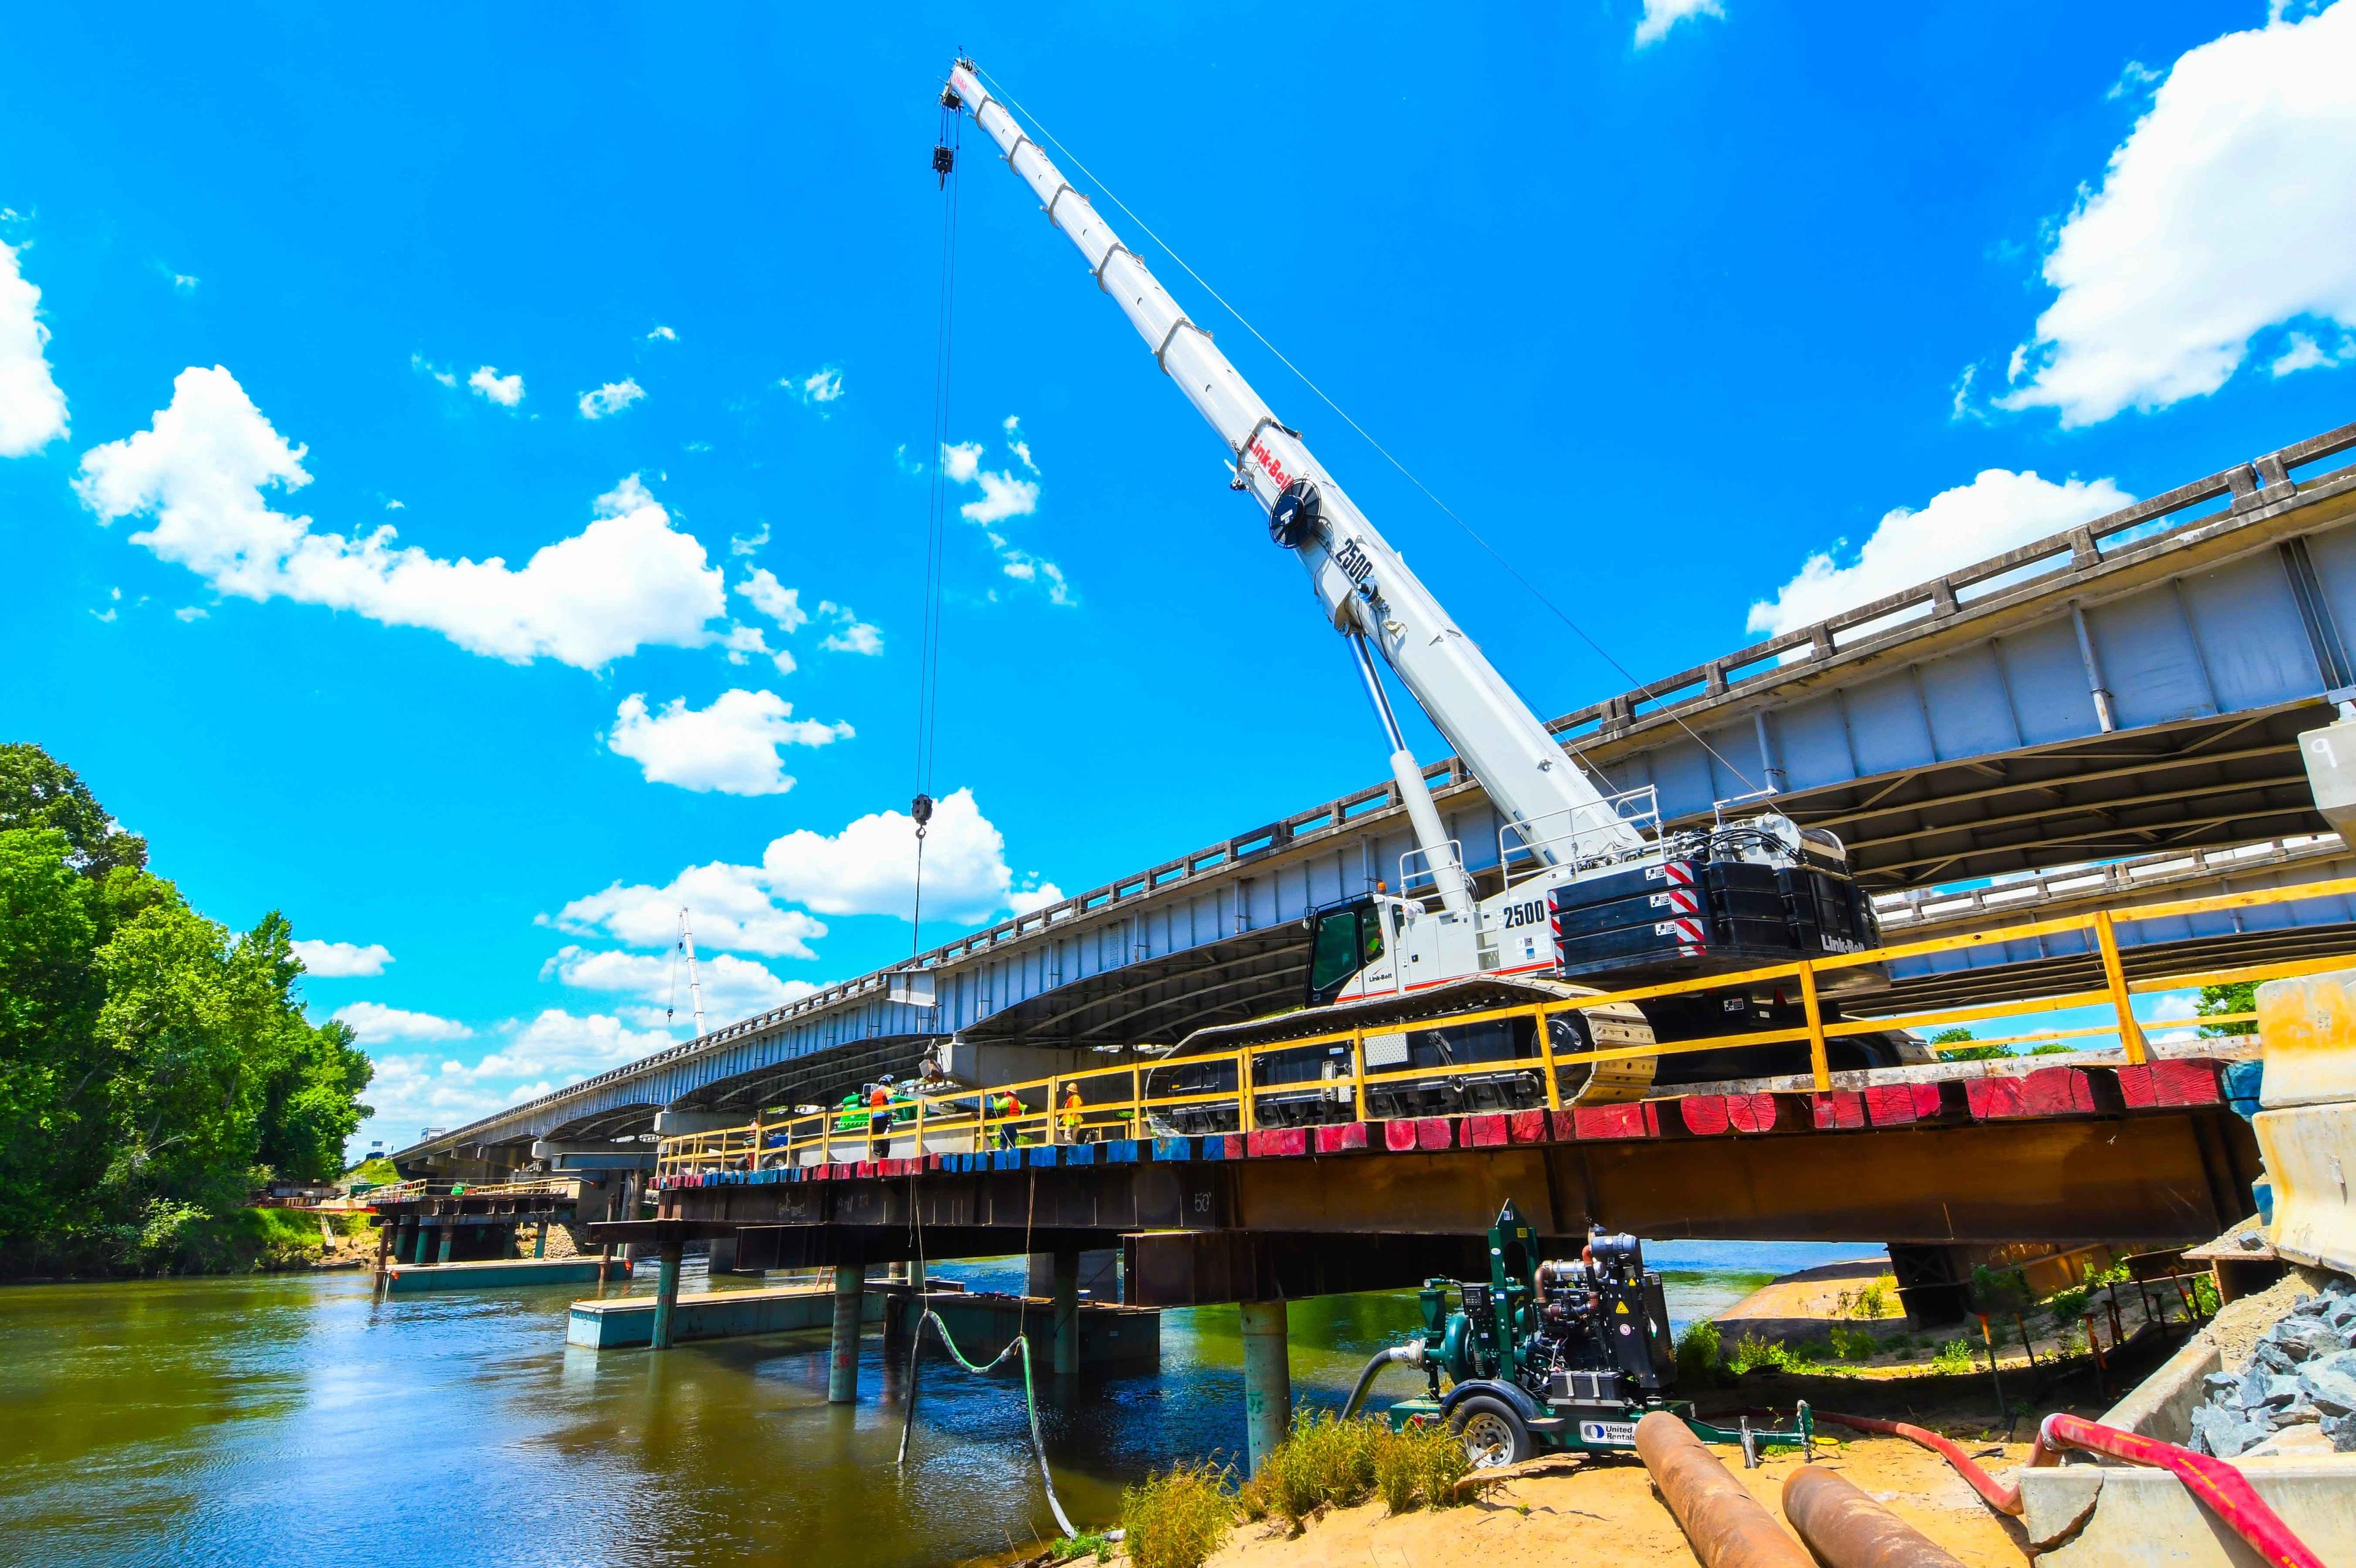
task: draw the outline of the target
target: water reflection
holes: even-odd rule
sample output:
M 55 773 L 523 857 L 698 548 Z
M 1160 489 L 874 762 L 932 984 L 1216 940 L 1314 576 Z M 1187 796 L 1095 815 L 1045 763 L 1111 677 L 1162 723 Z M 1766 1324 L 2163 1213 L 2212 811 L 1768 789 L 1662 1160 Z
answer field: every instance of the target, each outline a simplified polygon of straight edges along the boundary
M 1 1291 L 0 1539 L 47 1564 L 315 1563 L 674 1563 L 818 1562 L 862 1568 L 934 1563 L 1023 1543 L 1051 1528 L 1031 1462 L 1018 1377 L 976 1380 L 928 1351 L 908 1467 L 896 1470 L 900 1372 L 883 1368 L 880 1339 L 867 1339 L 858 1407 L 828 1407 L 823 1331 L 690 1345 L 667 1354 L 582 1351 L 562 1343 L 573 1287 L 379 1298 L 360 1275 L 17 1287 Z M 1242 1443 L 1238 1315 L 1230 1307 L 1166 1315 L 1161 1370 L 1061 1385 L 1041 1373 L 1041 1425 L 1067 1508 L 1081 1520 L 1110 1518 L 1122 1484 L 1175 1456 L 1234 1452 Z M 1296 1398 L 1338 1404 L 1368 1353 L 1417 1320 L 1412 1293 L 1297 1302 L 1290 1311 Z M 1674 1314 L 1713 1311 L 1740 1296 L 1756 1275 L 1803 1266 L 1858 1249 L 1782 1248 L 1730 1270 L 1681 1268 L 1670 1280 Z M 940 1270 L 984 1289 L 1018 1286 L 1019 1266 L 971 1264 Z

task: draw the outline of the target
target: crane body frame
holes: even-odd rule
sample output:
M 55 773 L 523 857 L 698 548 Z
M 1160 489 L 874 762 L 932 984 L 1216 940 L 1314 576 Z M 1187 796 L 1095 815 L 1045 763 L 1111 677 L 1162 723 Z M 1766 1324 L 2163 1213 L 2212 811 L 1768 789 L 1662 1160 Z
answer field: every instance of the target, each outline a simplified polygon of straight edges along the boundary
M 1355 645 L 1365 683 L 1391 744 L 1390 768 L 1418 844 L 1401 861 L 1398 893 L 1379 885 L 1373 900 L 1383 944 L 1328 1000 L 1355 1004 L 1483 977 L 1576 996 L 1590 989 L 1546 979 L 1564 965 L 1549 895 L 1570 883 L 1665 862 L 1669 851 L 1649 789 L 1608 795 L 1531 710 L 1291 428 L 1288 427 L 985 83 L 974 62 L 960 59 L 950 72 L 944 104 L 969 112 L 1085 261 L 1098 287 L 1121 309 L 1162 370 L 1227 446 L 1235 488 L 1248 493 L 1269 515 L 1271 539 L 1298 557 L 1327 621 Z M 1456 752 L 1507 823 L 1500 837 L 1501 887 L 1479 899 L 1459 843 L 1450 837 L 1419 766 L 1402 738 L 1368 652 L 1380 657 Z M 1741 824 L 1723 851 L 1706 835 L 1686 835 L 1686 854 L 1698 836 L 1706 853 L 1776 867 L 1803 862 L 1802 831 L 1786 818 L 1768 812 Z M 1437 910 L 1408 893 L 1425 884 L 1437 895 Z M 1674 944 L 1676 922 L 1655 928 Z

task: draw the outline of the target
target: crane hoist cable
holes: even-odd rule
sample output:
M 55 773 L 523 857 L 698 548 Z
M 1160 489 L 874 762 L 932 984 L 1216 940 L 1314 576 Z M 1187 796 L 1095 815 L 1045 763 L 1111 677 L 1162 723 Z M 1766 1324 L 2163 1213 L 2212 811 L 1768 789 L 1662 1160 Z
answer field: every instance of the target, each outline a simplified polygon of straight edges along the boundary
M 940 125 L 931 163 L 942 198 L 942 230 L 937 308 L 937 335 L 931 452 L 925 460 L 928 477 L 925 580 L 916 730 L 916 786 L 910 811 L 916 841 L 912 896 L 912 960 L 922 953 L 921 932 L 923 851 L 935 803 L 932 795 L 937 742 L 945 555 L 945 522 L 949 501 L 943 455 L 947 450 L 953 357 L 958 189 L 957 168 L 963 123 L 962 102 L 954 89 L 945 85 L 940 99 Z
M 971 68 L 1004 104 L 1029 122 L 1044 141 L 1052 145 L 1220 306 L 1312 393 L 1451 521 L 1536 600 L 1596 653 L 1636 691 L 1641 701 L 1655 695 L 1601 644 L 1554 602 L 1303 371 L 1183 259 L 1146 222 L 1050 132 L 1034 113 L 1012 96 L 990 72 L 977 65 Z M 1752 790 L 1758 783 L 1674 711 L 1669 716 L 1688 737 Z M 1580 762 L 1609 783 L 1609 777 L 1568 738 L 1557 737 Z

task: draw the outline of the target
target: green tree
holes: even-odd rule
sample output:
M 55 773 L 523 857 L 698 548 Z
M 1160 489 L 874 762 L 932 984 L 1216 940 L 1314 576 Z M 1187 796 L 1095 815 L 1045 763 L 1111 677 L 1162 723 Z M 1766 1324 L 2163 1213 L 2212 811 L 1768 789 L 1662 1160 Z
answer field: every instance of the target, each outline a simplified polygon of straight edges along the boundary
M 1942 1061 L 1957 1061 L 1998 1059 L 2011 1054 L 2007 1048 L 1999 1045 L 1979 1045 L 1972 1043 L 1975 1038 L 1969 1029 L 1958 1026 L 1940 1030 L 1930 1037 L 1929 1041 Z
M 2255 1012 L 2256 981 L 2242 981 L 2202 987 L 2196 1007 L 2196 1014 L 2205 1019 Z M 2247 1035 L 2256 1032 L 2254 1020 L 2205 1025 L 2199 1031 L 2204 1037 Z
M 0 830 L 33 827 L 54 827 L 70 841 L 74 867 L 98 878 L 117 868 L 144 869 L 147 859 L 145 840 L 123 829 L 103 808 L 76 773 L 34 743 L 0 743 Z
M 87 1178 L 85 1133 L 78 1112 L 98 1068 L 90 1036 L 102 995 L 93 963 L 92 888 L 68 862 L 72 848 L 66 834 L 52 828 L 0 829 L 0 1245 L 19 1246 L 51 1217 L 53 1183 L 59 1176 Z

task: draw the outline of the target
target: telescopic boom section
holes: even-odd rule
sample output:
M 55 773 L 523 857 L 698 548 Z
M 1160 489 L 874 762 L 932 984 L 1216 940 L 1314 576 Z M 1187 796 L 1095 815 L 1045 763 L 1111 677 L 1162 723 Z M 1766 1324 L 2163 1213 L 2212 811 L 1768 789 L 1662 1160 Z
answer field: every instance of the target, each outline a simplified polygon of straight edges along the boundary
M 949 84 L 1086 261 L 1098 284 L 1123 311 L 1163 370 L 1226 443 L 1237 471 L 1236 488 L 1248 489 L 1271 516 L 1271 535 L 1301 559 L 1318 599 L 1338 631 L 1359 634 L 1379 654 L 1542 861 L 1582 858 L 1634 853 L 1644 840 L 1604 797 L 1323 468 L 1094 208 L 985 87 L 971 61 L 958 62 Z

